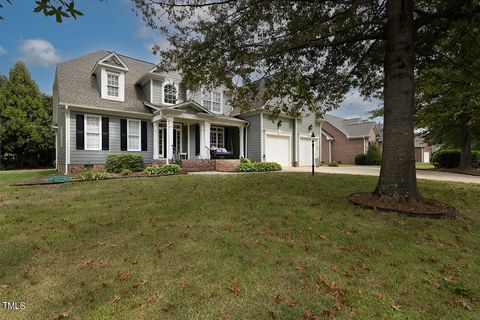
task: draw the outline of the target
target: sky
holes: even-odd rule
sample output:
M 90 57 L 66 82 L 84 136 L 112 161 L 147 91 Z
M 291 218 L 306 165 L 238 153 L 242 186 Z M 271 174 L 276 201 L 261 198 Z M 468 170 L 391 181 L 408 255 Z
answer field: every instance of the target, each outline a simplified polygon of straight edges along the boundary
M 54 17 L 46 17 L 40 13 L 36 14 L 32 12 L 35 5 L 33 0 L 14 0 L 12 5 L 6 3 L 0 13 L 5 19 L 0 21 L 0 74 L 7 75 L 10 68 L 19 60 L 25 62 L 34 79 L 43 93 L 51 94 L 54 74 L 56 64 L 82 55 L 94 51 L 103 49 L 155 63 L 159 61 L 159 57 L 152 54 L 150 49 L 155 44 L 165 47 L 169 44 L 160 36 L 159 32 L 147 28 L 143 20 L 132 11 L 133 5 L 130 0 L 111 0 L 107 1 L 91 0 L 76 1 L 76 7 L 85 14 L 76 20 L 66 19 L 60 24 L 56 23 Z M 347 96 L 341 107 L 331 113 L 343 117 L 368 117 L 368 111 L 378 108 L 379 101 L 364 101 L 354 89 Z

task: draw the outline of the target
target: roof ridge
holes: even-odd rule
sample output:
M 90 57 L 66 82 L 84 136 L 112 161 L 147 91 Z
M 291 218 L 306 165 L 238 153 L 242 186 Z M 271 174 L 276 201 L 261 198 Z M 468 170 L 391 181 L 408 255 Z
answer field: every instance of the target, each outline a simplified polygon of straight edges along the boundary
M 119 53 L 115 51 L 111 51 L 111 52 L 115 52 L 117 55 L 122 57 L 127 58 L 138 61 L 150 64 L 150 65 L 154 66 L 158 65 L 158 64 L 141 59 L 133 57 Z
M 78 60 L 85 57 L 86 56 L 98 53 L 103 53 L 107 52 L 108 55 L 110 52 L 106 50 L 102 49 L 94 51 L 84 54 L 83 54 L 74 58 L 63 61 L 64 62 L 57 63 L 57 66 L 63 64 L 74 61 Z

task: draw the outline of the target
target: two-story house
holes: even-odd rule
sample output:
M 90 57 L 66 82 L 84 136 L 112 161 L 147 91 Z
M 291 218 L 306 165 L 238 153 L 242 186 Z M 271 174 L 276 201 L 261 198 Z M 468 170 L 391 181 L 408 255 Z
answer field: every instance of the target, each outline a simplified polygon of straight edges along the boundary
M 233 93 L 225 88 L 187 92 L 182 83 L 182 76 L 175 72 L 160 72 L 155 64 L 107 51 L 96 51 L 74 59 L 58 64 L 53 85 L 53 122 L 56 129 L 57 171 L 67 174 L 81 170 L 85 167 L 102 167 L 109 153 L 137 153 L 143 155 L 145 163 L 166 163 L 175 156 L 187 161 L 211 159 L 210 147 L 223 148 L 237 159 L 247 157 L 257 161 L 276 161 L 287 167 L 293 164 L 311 165 L 311 150 L 310 135 L 312 131 L 320 138 L 320 122 L 313 114 L 295 118 L 282 116 L 270 121 L 264 104 L 245 113 L 234 113 L 229 103 Z M 319 141 L 316 145 L 315 157 L 319 160 L 321 147 Z

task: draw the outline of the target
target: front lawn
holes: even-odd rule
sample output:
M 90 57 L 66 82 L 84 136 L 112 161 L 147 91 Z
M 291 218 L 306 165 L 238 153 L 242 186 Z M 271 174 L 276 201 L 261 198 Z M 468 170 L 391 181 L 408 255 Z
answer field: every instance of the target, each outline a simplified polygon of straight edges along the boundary
M 227 175 L 187 175 L 153 178 L 140 178 L 26 187 L 10 187 L 6 185 L 43 174 L 34 171 L 27 174 L 0 173 L 0 296 L 2 301 L 26 301 L 26 310 L 10 311 L 0 309 L 0 319 L 39 319 L 220 319 L 315 319 L 327 317 L 342 319 L 480 319 L 480 185 L 421 181 L 422 194 L 456 205 L 461 213 L 455 221 L 410 218 L 352 207 L 344 199 L 349 193 L 373 190 L 376 177 L 317 174 L 313 178 L 307 173 L 274 173 Z

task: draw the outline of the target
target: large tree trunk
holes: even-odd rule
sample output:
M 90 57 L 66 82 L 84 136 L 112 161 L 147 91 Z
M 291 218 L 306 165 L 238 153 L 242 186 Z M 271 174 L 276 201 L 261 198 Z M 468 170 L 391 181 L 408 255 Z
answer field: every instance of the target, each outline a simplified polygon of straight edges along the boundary
M 459 168 L 462 169 L 471 169 L 472 167 L 472 161 L 471 142 L 472 138 L 471 135 L 471 131 L 469 125 L 468 126 L 469 119 L 468 115 L 465 115 L 465 116 L 462 127 L 461 143 L 460 158 Z
M 380 175 L 375 192 L 380 198 L 389 201 L 416 202 L 422 199 L 417 187 L 414 148 L 414 77 L 415 55 L 414 41 L 415 33 L 413 17 L 414 0 L 387 0 L 386 51 L 384 65 L 385 78 L 384 83 L 384 130 L 383 155 Z

